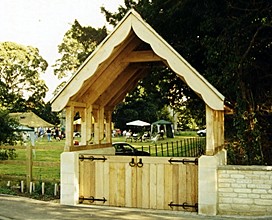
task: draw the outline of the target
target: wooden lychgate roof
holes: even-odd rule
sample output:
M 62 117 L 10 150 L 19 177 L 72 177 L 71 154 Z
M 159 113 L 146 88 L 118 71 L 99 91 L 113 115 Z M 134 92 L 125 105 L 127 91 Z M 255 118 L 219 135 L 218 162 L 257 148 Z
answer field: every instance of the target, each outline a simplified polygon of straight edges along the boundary
M 65 86 L 52 100 L 52 111 L 60 111 L 71 104 L 84 107 L 85 106 L 96 105 L 111 109 L 118 104 L 122 102 L 127 93 L 134 89 L 137 85 L 139 80 L 146 76 L 152 63 L 161 64 L 165 65 L 172 69 L 186 84 L 200 96 L 209 107 L 215 110 L 224 110 L 224 96 L 220 93 L 202 76 L 177 52 L 149 25 L 147 24 L 135 10 L 130 10 L 115 28 L 86 60 Z

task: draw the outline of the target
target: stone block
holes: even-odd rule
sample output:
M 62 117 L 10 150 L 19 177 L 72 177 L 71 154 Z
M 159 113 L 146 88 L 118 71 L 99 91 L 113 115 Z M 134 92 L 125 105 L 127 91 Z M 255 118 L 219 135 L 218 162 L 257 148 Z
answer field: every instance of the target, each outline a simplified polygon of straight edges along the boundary
M 236 188 L 235 187 L 234 192 L 239 193 L 251 193 L 252 190 L 251 189 L 243 188 Z
M 219 182 L 218 185 L 219 188 L 228 188 L 232 185 L 229 183 L 225 183 Z
M 272 199 L 272 194 L 262 194 L 261 193 L 260 198 L 265 199 Z
M 219 200 L 219 204 L 232 204 L 233 202 L 233 198 L 228 198 L 220 197 Z
M 252 193 L 257 194 L 266 194 L 267 192 L 267 190 L 261 189 L 256 189 L 252 188 Z
M 233 203 L 236 204 L 238 205 L 236 206 L 241 206 L 243 204 L 247 204 L 245 205 L 249 204 L 253 204 L 254 202 L 254 200 L 250 198 L 233 198 Z
M 236 211 L 240 211 L 238 212 L 243 211 L 247 211 L 248 210 L 249 212 L 251 205 L 250 207 L 250 203 L 248 204 L 242 203 L 238 203 L 240 204 L 232 204 L 231 207 L 232 205 L 232 210 Z
M 251 193 L 247 195 L 249 197 L 247 198 L 257 199 L 255 198 L 260 198 L 260 194 L 255 194 Z
M 227 193 L 232 192 L 235 190 L 232 188 L 218 188 L 218 192 L 229 192 Z
M 234 198 L 238 197 L 238 194 L 237 193 L 225 192 L 219 192 L 219 196 L 222 197 L 220 196 L 225 197 L 229 197 Z
M 266 184 L 265 184 L 247 184 L 247 188 L 258 189 L 268 189 L 266 190 L 271 189 L 271 186 Z
M 248 184 L 252 183 L 252 180 L 250 179 L 238 179 L 237 178 L 236 183 L 241 183 L 242 184 L 243 183 Z
M 247 185 L 244 183 L 233 183 L 232 182 L 231 187 L 236 188 L 246 188 Z
M 241 174 L 231 174 L 231 176 L 230 174 L 231 178 L 238 179 L 244 179 L 245 177 L 245 175 Z
M 272 206 L 272 200 L 270 199 L 254 199 L 254 203 L 257 205 L 268 206 Z

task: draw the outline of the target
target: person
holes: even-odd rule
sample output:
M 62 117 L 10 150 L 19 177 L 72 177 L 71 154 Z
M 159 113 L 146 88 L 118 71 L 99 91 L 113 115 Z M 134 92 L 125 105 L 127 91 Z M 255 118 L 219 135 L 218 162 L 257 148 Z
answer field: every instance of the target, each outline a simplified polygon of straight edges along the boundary
M 48 142 L 51 142 L 51 129 L 49 127 L 47 130 L 47 136 Z
M 60 128 L 56 127 L 55 132 L 55 139 L 59 141 L 60 141 L 60 136 L 59 129 Z
M 129 138 L 130 139 L 132 140 L 131 135 L 131 131 L 130 129 L 127 133 L 126 131 L 126 142 Z
M 160 131 L 160 135 L 161 139 L 164 139 L 164 130 L 163 126 L 161 126 Z

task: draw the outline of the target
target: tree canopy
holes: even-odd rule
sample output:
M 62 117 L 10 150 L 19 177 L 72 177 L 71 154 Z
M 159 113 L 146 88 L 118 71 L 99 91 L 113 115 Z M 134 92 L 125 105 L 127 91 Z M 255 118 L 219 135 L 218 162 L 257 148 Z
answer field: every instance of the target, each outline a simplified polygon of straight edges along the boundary
M 271 92 L 272 74 L 271 44 L 272 40 L 272 5 L 271 1 L 257 0 L 253 1 L 233 0 L 212 1 L 196 0 L 171 1 L 166 0 L 124 0 L 125 5 L 119 7 L 117 12 L 112 13 L 102 6 L 101 10 L 109 23 L 115 26 L 130 8 L 135 8 L 148 23 L 169 43 L 195 68 L 226 97 L 226 103 L 232 106 L 235 113 L 231 116 L 226 116 L 226 130 L 229 146 L 229 154 L 233 154 L 233 162 L 244 164 L 272 164 L 272 150 L 270 150 L 272 129 L 272 96 Z M 167 68 L 155 67 L 150 70 L 151 76 L 140 81 L 136 89 L 126 97 L 125 102 L 116 108 L 115 115 L 120 123 L 124 123 L 124 119 L 138 119 L 138 106 L 144 106 L 146 116 L 151 120 L 159 116 L 153 113 L 158 111 L 166 105 L 170 105 L 174 110 L 196 118 L 196 123 L 203 123 L 204 111 L 203 102 L 172 72 Z M 73 73 L 77 67 L 81 64 L 94 48 L 106 35 L 106 29 L 96 30 L 90 27 L 82 27 L 76 20 L 71 29 L 65 35 L 63 44 L 59 45 L 59 51 L 63 56 L 57 61 L 55 73 L 60 77 L 64 75 Z M 152 100 L 159 100 L 158 105 L 146 105 Z
M 40 74 L 44 73 L 48 65 L 46 61 L 39 55 L 38 49 L 29 46 L 25 46 L 10 42 L 0 43 L 0 85 L 1 83 L 0 92 L 0 105 L 6 109 L 15 111 L 30 105 L 35 101 L 36 102 L 41 100 L 44 98 L 47 91 L 47 87 L 44 81 L 40 79 Z
M 234 0 L 214 1 L 195 0 L 173 1 L 159 0 L 155 1 L 141 0 L 137 1 L 125 0 L 125 7 L 120 6 L 118 12 L 112 13 L 101 7 L 108 22 L 114 25 L 119 21 L 130 8 L 135 8 L 148 23 L 165 39 L 191 64 L 220 91 L 225 95 L 227 100 L 232 104 L 235 114 L 231 117 L 232 123 L 226 123 L 226 130 L 232 130 L 233 144 L 228 152 L 236 151 L 242 152 L 239 157 L 234 158 L 235 162 L 249 164 L 267 163 L 272 164 L 271 151 L 268 143 L 271 143 L 271 136 L 272 130 L 271 125 L 272 97 L 271 91 L 272 75 L 271 68 L 272 62 L 271 58 L 272 22 L 271 14 L 272 2 L 263 0 L 251 1 Z M 190 99 L 189 105 L 198 103 Z
M 105 27 L 100 28 L 96 29 L 90 26 L 85 27 L 80 25 L 80 24 L 76 19 L 70 29 L 66 32 L 64 36 L 63 41 L 58 47 L 58 51 L 61 55 L 61 58 L 58 59 L 53 67 L 54 67 L 54 73 L 59 77 L 57 78 L 62 78 L 68 76 L 75 73 L 78 68 L 85 60 L 88 56 L 107 35 L 107 31 Z
M 54 124 L 59 121 L 56 114 L 52 113 L 49 103 L 45 104 L 43 99 L 45 96 L 48 89 L 44 81 L 40 78 L 41 74 L 44 74 L 48 65 L 39 53 L 38 49 L 30 46 L 26 46 L 11 42 L 0 43 L 0 109 L 7 110 L 10 112 L 21 112 L 32 111 L 44 119 Z

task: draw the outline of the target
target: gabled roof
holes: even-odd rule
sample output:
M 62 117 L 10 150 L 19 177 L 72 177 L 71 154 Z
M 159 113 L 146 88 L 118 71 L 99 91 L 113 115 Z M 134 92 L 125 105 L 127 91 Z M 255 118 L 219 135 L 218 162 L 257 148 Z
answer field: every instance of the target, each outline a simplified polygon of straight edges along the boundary
M 170 68 L 193 90 L 200 96 L 209 107 L 215 110 L 224 110 L 224 96 L 220 93 L 202 76 L 178 53 L 150 26 L 146 23 L 136 11 L 131 9 L 115 28 L 86 60 L 61 91 L 52 99 L 52 111 L 60 111 L 64 108 L 72 103 L 76 103 L 80 106 L 96 105 L 111 109 L 123 100 L 126 94 L 137 86 L 138 81 L 147 75 L 151 63 L 163 64 Z

